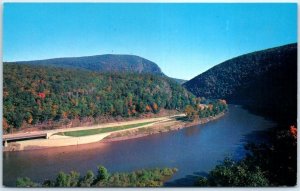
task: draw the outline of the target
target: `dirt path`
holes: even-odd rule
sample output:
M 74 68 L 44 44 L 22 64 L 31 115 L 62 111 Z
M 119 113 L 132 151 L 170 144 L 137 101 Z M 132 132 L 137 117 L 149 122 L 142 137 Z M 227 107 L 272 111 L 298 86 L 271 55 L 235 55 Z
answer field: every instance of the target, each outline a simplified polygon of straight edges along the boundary
M 14 151 L 27 150 L 40 149 L 52 147 L 56 147 L 76 145 L 92 143 L 101 141 L 106 142 L 114 141 L 119 140 L 123 140 L 137 137 L 146 136 L 152 134 L 170 131 L 180 129 L 194 125 L 206 123 L 210 121 L 215 120 L 223 116 L 226 113 L 221 113 L 216 116 L 205 118 L 198 121 L 191 122 L 174 118 L 185 116 L 185 114 L 181 114 L 170 116 L 161 117 L 148 119 L 143 119 L 131 121 L 123 122 L 108 123 L 99 125 L 89 126 L 85 126 L 72 128 L 40 131 L 32 132 L 30 133 L 47 133 L 47 139 L 37 139 L 31 140 L 19 141 L 8 143 L 8 145 L 4 147 L 3 151 Z M 55 134 L 58 133 L 72 131 L 88 130 L 109 127 L 116 127 L 120 126 L 136 124 L 141 123 L 146 123 L 149 122 L 151 123 L 139 126 L 126 129 L 120 130 L 97 134 L 78 137 L 65 136 Z M 12 136 L 17 136 L 21 134 L 13 134 Z M 31 134 L 27 133 L 26 135 Z
M 39 131 L 24 133 L 19 133 L 8 135 L 4 135 L 5 138 L 12 137 L 10 138 L 18 137 L 26 135 L 27 136 L 41 134 L 47 134 L 47 139 L 37 139 L 31 140 L 17 141 L 9 143 L 4 149 L 6 151 L 12 151 L 29 150 L 46 148 L 51 147 L 69 146 L 74 145 L 85 144 L 92 143 L 100 141 L 106 137 L 110 136 L 113 133 L 121 133 L 125 132 L 129 130 L 134 130 L 142 128 L 150 127 L 157 124 L 164 123 L 168 121 L 175 121 L 174 117 L 186 116 L 183 114 L 176 115 L 163 117 L 161 117 L 148 119 L 144 119 L 124 122 L 108 123 L 99 125 L 89 126 L 85 126 L 73 128 L 64 129 L 48 130 Z M 61 135 L 56 135 L 56 133 L 66 132 L 71 131 L 75 131 L 96 129 L 110 127 L 116 127 L 120 126 L 136 124 L 141 123 L 145 123 L 150 122 L 151 123 L 132 128 L 115 131 L 86 136 L 78 137 L 65 136 Z
M 110 127 L 121 126 L 134 124 L 141 123 L 150 122 L 167 120 L 171 120 L 173 118 L 171 117 L 181 116 L 185 116 L 185 114 L 180 114 L 176 115 L 161 117 L 147 119 L 131 120 L 133 121 L 117 122 L 101 124 L 90 126 L 84 126 L 69 128 L 60 129 L 50 130 L 43 130 L 28 132 L 22 133 L 18 133 L 3 135 L 3 139 L 8 138 L 15 138 L 23 136 L 37 135 L 44 134 L 48 134 L 48 136 L 50 136 L 56 133 L 63 132 L 73 131 L 86 130 L 103 128 Z

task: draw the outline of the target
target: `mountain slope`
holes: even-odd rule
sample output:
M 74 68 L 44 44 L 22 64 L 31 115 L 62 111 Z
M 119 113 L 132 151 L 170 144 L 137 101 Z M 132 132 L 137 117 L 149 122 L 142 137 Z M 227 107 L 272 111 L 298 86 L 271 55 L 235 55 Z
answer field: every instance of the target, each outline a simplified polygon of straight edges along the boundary
M 242 55 L 224 62 L 195 77 L 182 85 L 196 96 L 202 96 L 210 98 L 225 98 L 231 103 L 236 103 L 267 110 L 277 112 L 281 110 L 279 113 L 288 112 L 295 118 L 296 114 L 297 100 L 297 44 L 291 44 L 287 45 Z
M 9 131 L 9 129 L 30 126 L 36 124 L 47 123 L 51 124 L 52 121 L 63 121 L 76 119 L 83 120 L 97 120 L 102 117 L 137 117 L 142 114 L 157 113 L 162 109 L 175 110 L 183 110 L 186 105 L 191 103 L 194 96 L 174 81 L 164 76 L 149 74 L 115 73 L 108 72 L 104 73 L 86 71 L 79 69 L 70 69 L 47 66 L 38 66 L 14 64 L 4 64 L 3 69 L 3 126 L 5 131 Z
M 129 72 L 144 73 L 159 74 L 163 74 L 160 68 L 155 63 L 141 57 L 132 55 L 119 55 L 108 54 L 104 55 L 89 56 L 81 57 L 57 58 L 52 59 L 40 60 L 29 61 L 9 62 L 11 63 L 20 64 L 33 65 L 52 66 L 68 68 L 75 68 L 88 70 L 92 71 L 103 72 Z
M 160 75 L 164 75 L 163 73 L 157 64 L 144 58 L 138 56 L 132 55 L 125 55 L 107 54 L 105 55 L 100 55 L 79 57 L 57 58 L 41 60 L 26 61 L 8 62 L 4 62 L 7 64 L 21 64 L 43 66 L 52 66 L 65 68 L 78 69 L 82 69 L 97 72 L 108 72 L 125 73 L 129 72 L 136 73 L 144 73 Z M 179 84 L 183 84 L 187 80 L 183 80 L 174 78 L 170 78 Z

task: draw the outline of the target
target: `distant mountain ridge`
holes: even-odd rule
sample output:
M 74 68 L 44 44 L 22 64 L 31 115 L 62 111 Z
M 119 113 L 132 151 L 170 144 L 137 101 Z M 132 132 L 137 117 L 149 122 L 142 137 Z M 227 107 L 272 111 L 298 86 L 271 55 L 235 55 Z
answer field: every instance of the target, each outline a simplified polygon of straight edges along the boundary
M 57 58 L 41 60 L 26 61 L 8 62 L 6 63 L 11 63 L 31 65 L 43 65 L 59 67 L 83 69 L 92 71 L 101 72 L 127 72 L 146 73 L 157 74 L 162 75 L 163 74 L 161 70 L 158 65 L 153 62 L 141 57 L 133 55 L 125 55 L 103 54 L 105 55 L 100 55 L 79 57 L 75 57 Z
M 151 61 L 141 57 L 135 55 L 109 54 L 105 54 L 103 55 L 99 55 L 78 57 L 74 57 L 56 58 L 40 60 L 25 61 L 7 62 L 4 63 L 11 64 L 23 64 L 30 65 L 49 66 L 78 69 L 82 69 L 90 71 L 99 72 L 107 72 L 128 73 L 126 72 L 133 73 L 146 73 L 158 75 L 166 76 L 161 70 L 159 66 L 155 63 Z M 169 77 L 178 83 L 183 84 L 186 80 L 179 79 Z
M 289 112 L 295 119 L 295 115 L 297 112 L 297 44 L 295 43 L 269 49 L 258 51 L 240 56 L 226 61 L 214 67 L 183 84 L 185 88 L 197 96 L 203 96 L 209 98 L 225 98 L 231 103 L 235 103 L 258 108 L 272 112 L 272 111 Z
M 169 77 L 178 83 L 181 84 L 183 84 L 189 80 L 180 79 L 176 78 Z

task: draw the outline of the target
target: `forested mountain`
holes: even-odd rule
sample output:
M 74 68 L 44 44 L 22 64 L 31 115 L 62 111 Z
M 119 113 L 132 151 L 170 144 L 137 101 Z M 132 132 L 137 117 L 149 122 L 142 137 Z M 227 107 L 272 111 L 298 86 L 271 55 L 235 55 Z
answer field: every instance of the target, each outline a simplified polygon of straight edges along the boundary
M 160 68 L 155 63 L 141 57 L 132 55 L 121 55 L 108 54 L 104 55 L 89 56 L 81 57 L 75 57 L 61 58 L 57 58 L 42 60 L 27 61 L 11 62 L 10 63 L 33 65 L 52 66 L 68 68 L 75 68 L 101 72 L 129 72 L 144 73 L 159 74 L 163 74 Z
M 277 114 L 283 114 L 288 115 L 295 120 L 297 112 L 297 44 L 291 44 L 287 45 L 242 55 L 224 62 L 195 77 L 182 85 L 196 96 L 203 96 L 209 98 L 223 98 L 232 103 L 242 104 L 246 106 L 253 107 L 270 112 L 277 112 Z
M 112 72 L 125 73 L 123 72 L 146 73 L 160 75 L 165 75 L 157 64 L 144 58 L 138 56 L 130 55 L 104 54 L 106 55 L 101 55 L 78 57 L 56 58 L 51 59 L 39 60 L 28 61 L 6 62 L 6 64 L 21 64 L 43 66 L 52 66 L 64 68 L 78 69 L 82 69 L 91 71 L 96 72 Z M 186 80 L 179 79 L 173 78 L 169 78 L 182 85 Z
M 79 69 L 70 69 L 47 66 L 37 66 L 21 64 L 4 64 L 3 73 L 3 105 L 4 129 L 14 128 L 18 128 L 24 124 L 34 124 L 49 121 L 58 121 L 62 119 L 81 119 L 87 117 L 96 118 L 103 115 L 129 117 L 151 112 L 156 114 L 162 108 L 183 110 L 186 105 L 192 102 L 194 96 L 174 81 L 164 76 L 149 74 L 125 73 L 117 73 L 107 72 L 103 73 L 86 71 Z

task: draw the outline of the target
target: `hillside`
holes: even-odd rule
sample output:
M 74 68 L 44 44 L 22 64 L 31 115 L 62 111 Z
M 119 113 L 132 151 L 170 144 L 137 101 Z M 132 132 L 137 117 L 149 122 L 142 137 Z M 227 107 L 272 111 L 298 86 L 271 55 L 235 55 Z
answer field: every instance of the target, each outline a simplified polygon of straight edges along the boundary
M 153 62 L 141 57 L 133 55 L 126 55 L 108 54 L 100 55 L 79 57 L 57 58 L 41 60 L 26 61 L 8 62 L 4 62 L 7 64 L 20 64 L 42 66 L 52 66 L 64 68 L 78 69 L 82 69 L 95 72 L 111 72 L 122 73 L 126 72 L 139 73 L 146 73 L 158 75 L 164 75 L 164 74 L 156 63 Z M 185 80 L 173 78 L 169 78 L 180 84 L 182 84 L 187 81 Z
M 144 73 L 159 74 L 163 74 L 160 68 L 155 63 L 141 57 L 132 55 L 121 55 L 108 54 L 104 55 L 89 56 L 81 57 L 56 58 L 43 60 L 24 61 L 14 62 L 9 63 L 21 64 L 32 65 L 51 66 L 82 69 L 98 72 L 129 72 Z
M 117 117 L 137 117 L 142 114 L 153 113 L 158 113 L 160 109 L 175 110 L 173 109 L 183 110 L 186 104 L 190 104 L 194 96 L 174 81 L 166 77 L 152 74 L 120 73 L 102 73 L 80 70 L 51 67 L 14 64 L 4 64 L 3 73 L 3 113 L 4 121 L 3 126 L 5 130 L 51 121 L 56 121 L 77 119 L 82 120 L 87 118 L 95 120 L 100 117 L 106 116 Z
M 280 115 L 289 115 L 295 122 L 297 111 L 297 44 L 291 44 L 287 45 L 242 55 L 224 62 L 195 77 L 182 85 L 196 96 L 203 96 L 209 98 L 224 98 L 231 103 L 240 104 L 270 113 L 275 112 L 280 118 Z

